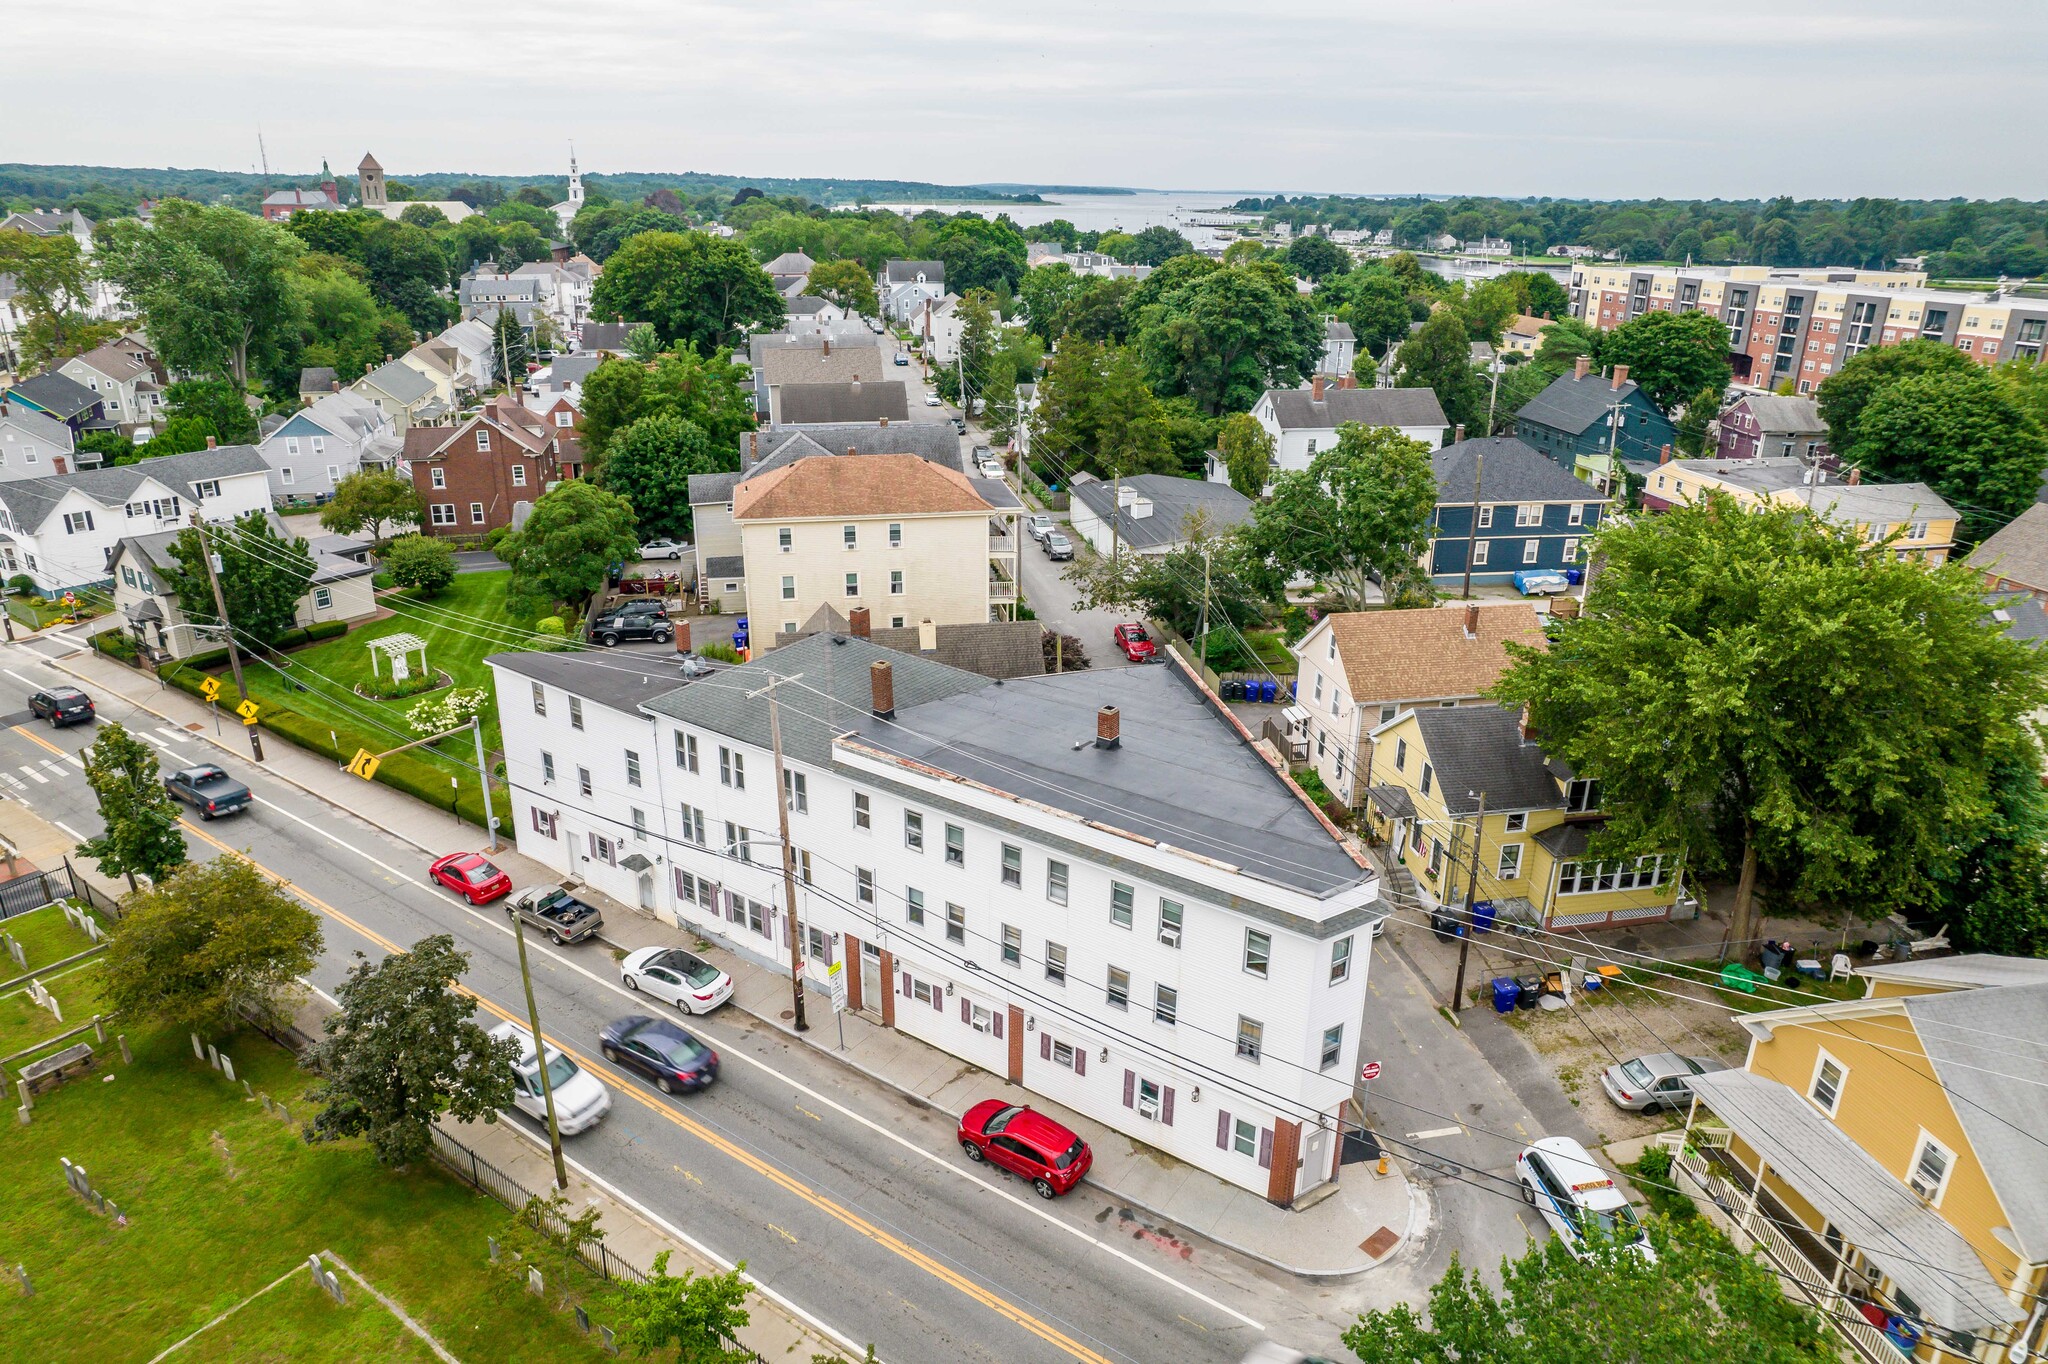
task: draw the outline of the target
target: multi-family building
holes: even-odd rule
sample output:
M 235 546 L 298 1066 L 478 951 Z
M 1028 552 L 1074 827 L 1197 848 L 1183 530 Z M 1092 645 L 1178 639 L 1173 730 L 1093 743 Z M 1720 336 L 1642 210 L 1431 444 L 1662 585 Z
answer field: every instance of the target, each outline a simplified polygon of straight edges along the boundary
M 402 437 L 412 426 L 432 424 L 448 417 L 455 396 L 452 381 L 437 384 L 435 375 L 448 380 L 448 372 L 423 356 L 419 364 L 403 359 L 390 361 L 370 371 L 350 386 L 350 390 L 388 418 L 393 428 Z
M 75 433 L 110 429 L 111 425 L 105 414 L 105 396 L 59 371 L 46 371 L 21 380 L 0 395 L 0 399 L 11 405 L 41 412 L 66 425 Z
M 75 472 L 80 466 L 76 459 L 74 434 L 69 426 L 45 413 L 0 399 L 0 480 L 16 480 Z M 99 463 L 95 452 L 86 462 L 86 468 Z
M 1820 417 L 1816 399 L 1750 391 L 1739 396 L 1720 413 L 1717 452 L 1722 459 L 1742 459 L 1769 456 L 1800 458 L 1809 464 L 1833 464 L 1826 423 Z
M 135 347 L 109 343 L 61 362 L 55 370 L 101 396 L 104 418 L 123 434 L 146 439 L 160 419 L 164 404 L 164 375 L 147 352 L 138 353 Z
M 767 355 L 779 350 L 808 350 L 821 353 L 828 349 L 844 353 L 868 352 L 868 366 L 860 370 L 871 379 L 879 379 L 894 369 L 881 353 L 879 337 L 858 323 L 844 322 L 770 332 L 749 334 L 747 364 L 751 368 L 757 414 L 765 420 L 772 412 Z M 780 383 L 786 369 L 796 373 L 793 382 L 852 382 L 846 379 L 828 380 L 790 362 L 777 361 L 775 367 Z
M 499 394 L 467 420 L 446 427 L 414 427 L 405 434 L 403 454 L 415 486 L 427 508 L 426 534 L 452 537 L 481 537 L 502 526 L 522 526 L 535 501 L 560 478 L 558 432 L 512 396 Z
M 1501 349 L 1503 353 L 1521 356 L 1524 360 L 1533 359 L 1541 345 L 1545 331 L 1554 324 L 1551 319 L 1534 317 L 1526 314 L 1521 314 L 1511 319 L 1505 330 Z
M 1656 458 L 1660 450 L 1676 441 L 1676 427 L 1628 375 L 1628 365 L 1615 365 L 1610 373 L 1594 372 L 1587 357 L 1580 356 L 1571 375 L 1561 375 L 1515 413 L 1514 435 L 1556 462 L 1565 471 L 1608 488 L 1615 487 L 1621 460 Z
M 1986 588 L 1995 591 L 2023 591 L 2032 594 L 2042 602 L 2048 602 L 2048 504 L 2036 503 L 2027 507 L 2021 514 L 1981 543 L 1969 556 L 1968 565 L 1984 574 Z
M 1429 388 L 1360 388 L 1350 374 L 1333 383 L 1318 375 L 1303 389 L 1266 391 L 1250 412 L 1275 443 L 1270 477 L 1307 469 L 1316 454 L 1335 446 L 1339 426 L 1350 424 L 1392 428 L 1408 439 L 1421 441 L 1434 450 L 1444 444 L 1451 428 L 1434 393 Z M 1207 460 L 1208 481 L 1228 483 L 1230 470 L 1214 451 Z
M 849 1008 L 1282 1206 L 1336 1178 L 1358 1047 L 1372 926 L 1385 912 L 1376 875 L 1214 696 L 1179 665 L 994 680 L 837 633 L 815 637 L 693 682 L 666 666 L 536 652 L 492 655 L 519 850 L 564 875 L 755 960 L 787 968 L 794 947 L 814 985 L 838 967 Z M 787 807 L 797 903 L 786 903 L 777 810 Z M 767 702 L 751 694 L 775 682 L 784 775 L 778 784 Z
M 1349 324 L 1335 318 L 1326 318 L 1325 323 L 1323 351 L 1318 366 L 1318 373 L 1339 378 L 1351 376 L 1357 357 L 1357 345 L 1354 331 Z
M 885 381 L 884 360 L 872 334 L 868 334 L 867 343 L 849 347 L 828 336 L 820 337 L 814 346 L 797 337 L 786 343 L 764 345 L 756 363 L 757 393 L 764 389 L 767 400 L 766 414 L 772 422 L 782 423 L 781 390 L 788 385 L 842 384 Z
M 1795 457 L 1767 456 L 1748 459 L 1673 460 L 1658 465 L 1646 478 L 1641 504 L 1653 512 L 1696 500 L 1708 491 L 1716 491 L 1751 509 L 1767 504 L 1804 507 L 1829 522 L 1850 527 L 1873 544 L 1897 533 L 1893 549 L 1901 560 L 1915 555 L 1935 565 L 1946 561 L 1953 548 L 1959 514 L 1925 483 L 1876 484 L 1863 481 L 1859 468 L 1838 474 Z
M 1438 587 L 1462 587 L 1468 575 L 1471 583 L 1504 583 L 1525 570 L 1560 572 L 1579 564 L 1582 548 L 1599 524 L 1606 505 L 1594 488 L 1521 439 L 1505 436 L 1462 440 L 1435 453 L 1431 461 L 1438 488 L 1427 568 Z
M 399 462 L 404 438 L 390 415 L 357 391 L 332 392 L 287 417 L 256 446 L 271 469 L 272 497 L 279 503 L 325 502 L 340 481 L 367 468 L 391 469 Z
M 1360 804 L 1373 747 L 1371 733 L 1409 709 L 1479 704 L 1511 661 L 1504 646 L 1511 641 L 1535 648 L 1548 647 L 1540 615 L 1524 602 L 1483 606 L 1469 603 L 1460 608 L 1431 607 L 1327 614 L 1291 649 L 1297 660 L 1295 703 L 1307 715 L 1308 760 L 1332 795 L 1348 808 Z
M 901 324 L 909 324 L 921 314 L 927 302 L 946 295 L 945 267 L 942 261 L 916 261 L 891 259 L 885 262 L 877 278 L 879 300 L 885 317 Z
M 1706 311 L 1727 324 L 1736 382 L 1765 389 L 1789 383 L 1806 395 L 1861 350 L 1920 338 L 1951 345 L 1987 365 L 2011 358 L 2041 358 L 2048 343 L 2048 299 L 2004 291 L 1978 292 L 1927 288 L 1924 271 L 1748 266 L 1635 267 L 1588 262 L 1574 268 L 1571 282 L 1574 316 L 1604 331 L 1651 311 Z
M 864 381 L 782 384 L 776 405 L 781 423 L 788 425 L 877 421 L 905 422 L 910 416 L 907 388 L 902 381 L 869 379 Z

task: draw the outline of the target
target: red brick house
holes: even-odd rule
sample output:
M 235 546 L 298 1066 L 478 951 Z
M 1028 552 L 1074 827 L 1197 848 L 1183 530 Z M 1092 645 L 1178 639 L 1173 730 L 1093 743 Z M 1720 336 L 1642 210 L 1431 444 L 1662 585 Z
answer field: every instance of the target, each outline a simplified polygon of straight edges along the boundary
M 533 502 L 563 475 L 557 429 L 513 399 L 502 396 L 491 399 L 480 413 L 451 427 L 415 427 L 407 432 L 405 454 L 416 487 L 428 509 L 426 533 L 450 537 L 480 537 L 497 528 L 522 523 Z

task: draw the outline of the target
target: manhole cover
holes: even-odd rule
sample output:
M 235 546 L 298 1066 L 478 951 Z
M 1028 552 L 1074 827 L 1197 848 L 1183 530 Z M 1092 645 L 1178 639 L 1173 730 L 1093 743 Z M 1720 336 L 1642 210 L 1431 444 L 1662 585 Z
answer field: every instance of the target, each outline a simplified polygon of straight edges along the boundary
M 191 732 L 202 732 L 203 726 L 200 722 L 188 723 L 184 728 Z
M 779 1018 L 784 1021 L 794 1020 L 794 1010 L 784 1010 L 779 1014 Z
M 1375 1259 L 1382 1257 L 1397 1244 L 1399 1236 L 1387 1226 L 1383 1226 L 1361 1244 L 1360 1248 Z

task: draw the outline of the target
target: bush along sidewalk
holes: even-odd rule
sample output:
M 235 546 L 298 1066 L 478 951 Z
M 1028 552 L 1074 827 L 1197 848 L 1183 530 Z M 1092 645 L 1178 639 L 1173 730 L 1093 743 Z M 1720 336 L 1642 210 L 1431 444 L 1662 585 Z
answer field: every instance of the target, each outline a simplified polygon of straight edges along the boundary
M 486 823 L 481 785 L 467 766 L 456 775 L 416 755 L 416 751 L 393 754 L 381 760 L 372 779 L 484 829 Z M 258 700 L 258 726 L 301 748 L 345 766 L 359 749 L 379 753 L 403 741 L 384 733 L 373 734 Z M 202 684 L 212 675 L 201 668 L 227 662 L 225 650 L 161 666 L 157 674 L 165 683 L 203 701 Z M 494 781 L 492 799 L 503 828 L 510 811 L 509 790 Z M 224 690 L 222 701 L 232 707 L 232 694 Z

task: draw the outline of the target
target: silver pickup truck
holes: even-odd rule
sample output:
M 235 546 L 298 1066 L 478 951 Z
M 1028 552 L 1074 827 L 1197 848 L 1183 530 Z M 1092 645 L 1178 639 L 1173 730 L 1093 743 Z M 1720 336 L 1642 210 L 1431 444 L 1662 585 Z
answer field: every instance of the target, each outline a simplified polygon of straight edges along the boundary
M 510 902 L 514 910 L 527 922 L 544 931 L 553 942 L 559 945 L 581 941 L 594 935 L 601 929 L 603 921 L 599 910 L 557 887 L 537 887 L 515 894 Z

